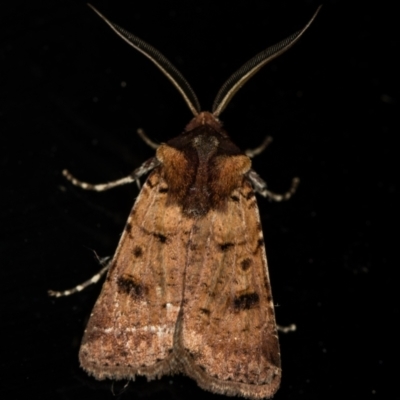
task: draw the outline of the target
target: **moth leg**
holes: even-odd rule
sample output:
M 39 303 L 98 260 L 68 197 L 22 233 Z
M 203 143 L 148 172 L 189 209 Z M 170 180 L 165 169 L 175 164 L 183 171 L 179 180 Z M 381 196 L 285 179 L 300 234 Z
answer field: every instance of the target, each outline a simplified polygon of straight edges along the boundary
M 279 331 L 283 333 L 286 333 L 293 332 L 297 330 L 297 326 L 295 324 L 291 324 L 287 326 L 283 326 L 277 325 L 278 332 Z
M 139 128 L 138 130 L 137 128 L 137 133 L 145 143 L 149 146 L 154 149 L 157 149 L 159 146 L 160 145 L 156 143 L 151 140 L 146 134 L 143 129 Z
M 107 272 L 110 266 L 110 257 L 104 257 L 106 258 L 99 259 L 101 265 L 105 265 L 99 272 L 89 279 L 73 288 L 66 290 L 62 291 L 58 291 L 48 290 L 48 294 L 51 296 L 55 297 L 59 297 L 68 296 L 75 293 L 79 292 L 83 290 L 87 287 L 98 282 L 103 275 Z
M 157 149 L 159 146 L 160 145 L 156 143 L 151 140 L 144 131 L 143 129 L 139 128 L 137 129 L 137 133 L 146 144 L 150 147 L 154 149 Z M 138 189 L 141 190 L 141 186 L 140 181 L 138 178 L 136 181 Z
M 245 152 L 246 155 L 250 158 L 252 158 L 258 155 L 264 151 L 273 140 L 274 139 L 270 136 L 266 136 L 263 142 L 257 147 L 253 149 L 247 149 Z
M 92 184 L 85 182 L 81 181 L 76 178 L 67 170 L 63 170 L 62 173 L 72 184 L 86 190 L 101 191 L 112 189 L 112 188 L 126 184 L 136 181 L 138 181 L 140 177 L 149 172 L 161 163 L 154 157 L 145 162 L 138 168 L 134 170 L 131 174 L 123 178 L 113 181 L 101 184 Z
M 255 191 L 261 195 L 267 197 L 271 200 L 276 201 L 282 201 L 290 199 L 295 192 L 297 188 L 300 181 L 297 177 L 293 178 L 292 183 L 290 189 L 286 192 L 282 194 L 278 194 L 267 190 L 267 186 L 265 181 L 253 170 L 251 169 L 246 175 L 251 182 Z

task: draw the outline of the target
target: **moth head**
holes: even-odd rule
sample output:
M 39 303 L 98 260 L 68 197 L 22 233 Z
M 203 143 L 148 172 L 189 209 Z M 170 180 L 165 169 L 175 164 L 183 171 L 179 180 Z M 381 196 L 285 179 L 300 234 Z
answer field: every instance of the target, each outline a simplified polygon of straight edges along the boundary
M 296 43 L 308 28 L 316 17 L 321 7 L 320 5 L 305 27 L 276 44 L 262 51 L 248 61 L 229 77 L 218 92 L 212 107 L 212 115 L 217 123 L 219 123 L 218 118 L 238 90 L 253 76 L 264 66 L 272 60 L 282 54 Z M 169 60 L 155 48 L 116 24 L 110 21 L 95 8 L 92 5 L 88 4 L 112 30 L 131 46 L 148 58 L 154 63 L 173 84 L 181 94 L 189 108 L 196 118 L 201 112 L 200 104 L 195 93 L 187 81 L 183 76 Z M 198 118 L 193 119 L 198 121 Z M 209 123 L 212 120 L 208 119 Z
M 203 125 L 207 125 L 212 128 L 216 131 L 218 131 L 222 133 L 221 129 L 221 125 L 222 125 L 218 118 L 209 112 L 206 112 L 202 111 L 193 118 L 185 128 L 185 131 L 191 131 L 196 128 Z

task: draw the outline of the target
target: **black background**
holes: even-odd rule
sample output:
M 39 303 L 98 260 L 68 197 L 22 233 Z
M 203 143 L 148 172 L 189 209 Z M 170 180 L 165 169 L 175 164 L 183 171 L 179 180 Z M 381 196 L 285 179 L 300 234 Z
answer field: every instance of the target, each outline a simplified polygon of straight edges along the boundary
M 397 12 L 383 5 L 327 0 L 318 18 L 296 46 L 264 68 L 241 89 L 221 117 L 234 142 L 244 149 L 257 146 L 267 134 L 274 136 L 274 143 L 252 163 L 274 192 L 286 191 L 293 176 L 302 178 L 297 194 L 288 202 L 272 203 L 260 197 L 258 202 L 264 230 L 278 324 L 297 324 L 297 332 L 280 335 L 284 379 L 275 399 L 384 398 L 395 397 L 398 305 L 398 281 L 394 253 L 398 232 L 395 220 L 396 173 L 399 98 L 396 83 L 399 67 L 395 60 L 399 51 Z M 123 390 L 124 383 L 96 382 L 78 367 L 78 350 L 84 327 L 101 285 L 92 286 L 78 295 L 60 299 L 48 298 L 47 289 L 68 289 L 93 275 L 99 269 L 92 250 L 101 256 L 112 255 L 137 192 L 135 185 L 99 194 L 78 190 L 61 177 L 61 169 L 67 168 L 84 181 L 103 182 L 124 176 L 154 154 L 135 133 L 140 126 L 159 143 L 179 134 L 192 116 L 180 95 L 155 66 L 120 39 L 81 1 L 32 1 L 5 3 L 1 7 L 0 75 L 1 249 L 1 393 L 11 398 L 70 399 L 113 399 L 112 389 L 120 398 L 181 399 L 190 397 L 208 399 L 220 397 L 199 389 L 194 381 L 182 376 L 167 377 L 151 383 L 139 378 Z M 215 94 L 229 75 L 256 53 L 303 27 L 320 3 L 316 1 L 110 1 L 92 1 L 107 17 L 157 47 L 177 66 L 195 90 L 204 109 L 210 109 Z

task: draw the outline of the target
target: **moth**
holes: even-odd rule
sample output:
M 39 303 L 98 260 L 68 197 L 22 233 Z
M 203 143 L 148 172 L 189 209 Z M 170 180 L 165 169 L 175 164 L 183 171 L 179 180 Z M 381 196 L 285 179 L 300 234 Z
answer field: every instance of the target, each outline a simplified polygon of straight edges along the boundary
M 242 152 L 230 139 L 218 118 L 239 88 L 261 68 L 296 43 L 313 21 L 319 9 L 305 27 L 277 44 L 261 52 L 247 62 L 228 79 L 217 94 L 211 112 L 203 112 L 194 92 L 180 72 L 156 49 L 111 21 L 90 6 L 117 35 L 152 61 L 180 92 L 194 116 L 182 134 L 158 146 L 140 132 L 143 138 L 156 149 L 156 155 L 124 178 L 104 184 L 89 184 L 76 179 L 67 171 L 62 172 L 72 183 L 84 189 L 101 191 L 137 181 L 145 174 L 149 174 L 132 209 L 114 256 L 95 277 L 73 289 L 61 292 L 50 291 L 50 295 L 61 296 L 76 292 L 95 282 L 107 271 L 107 276 L 86 328 L 78 356 L 82 368 L 98 379 L 134 379 L 138 375 L 146 376 L 149 380 L 169 374 L 183 373 L 193 378 L 200 387 L 215 393 L 242 396 L 251 399 L 270 398 L 280 386 L 281 368 L 279 344 L 262 230 L 255 193 L 276 201 L 288 200 L 296 190 L 298 179 L 293 180 L 291 188 L 283 195 L 268 191 L 266 184 L 251 167 L 251 158 L 265 148 L 268 141 L 254 151 Z

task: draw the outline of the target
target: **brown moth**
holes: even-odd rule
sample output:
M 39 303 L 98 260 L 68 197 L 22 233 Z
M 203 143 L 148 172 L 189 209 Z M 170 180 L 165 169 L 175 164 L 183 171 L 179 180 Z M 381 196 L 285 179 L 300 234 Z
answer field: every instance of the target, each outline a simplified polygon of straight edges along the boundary
M 137 374 L 151 379 L 180 372 L 193 378 L 201 388 L 217 393 L 257 399 L 273 396 L 280 384 L 281 374 L 280 352 L 262 231 L 255 192 L 276 201 L 288 200 L 296 190 L 298 179 L 294 179 L 289 192 L 280 195 L 267 190 L 266 184 L 251 167 L 251 157 L 262 151 L 269 141 L 253 151 L 242 152 L 229 138 L 218 118 L 237 90 L 264 65 L 291 47 L 311 24 L 318 10 L 304 28 L 277 44 L 261 52 L 246 63 L 230 77 L 218 92 L 211 112 L 201 112 L 198 100 L 188 83 L 170 62 L 154 48 L 104 17 L 94 7 L 90 6 L 120 37 L 151 60 L 179 90 L 194 116 L 181 135 L 157 146 L 140 132 L 145 141 L 156 148 L 156 155 L 126 177 L 116 181 L 97 185 L 81 182 L 64 170 L 64 175 L 74 184 L 84 189 L 100 191 L 136 181 L 145 174 L 150 173 L 134 205 L 115 254 L 99 274 L 83 284 L 64 292 L 49 292 L 55 296 L 68 295 L 98 281 L 101 275 L 108 271 L 106 280 L 90 317 L 81 345 L 79 357 L 82 368 L 98 379 L 134 379 Z

